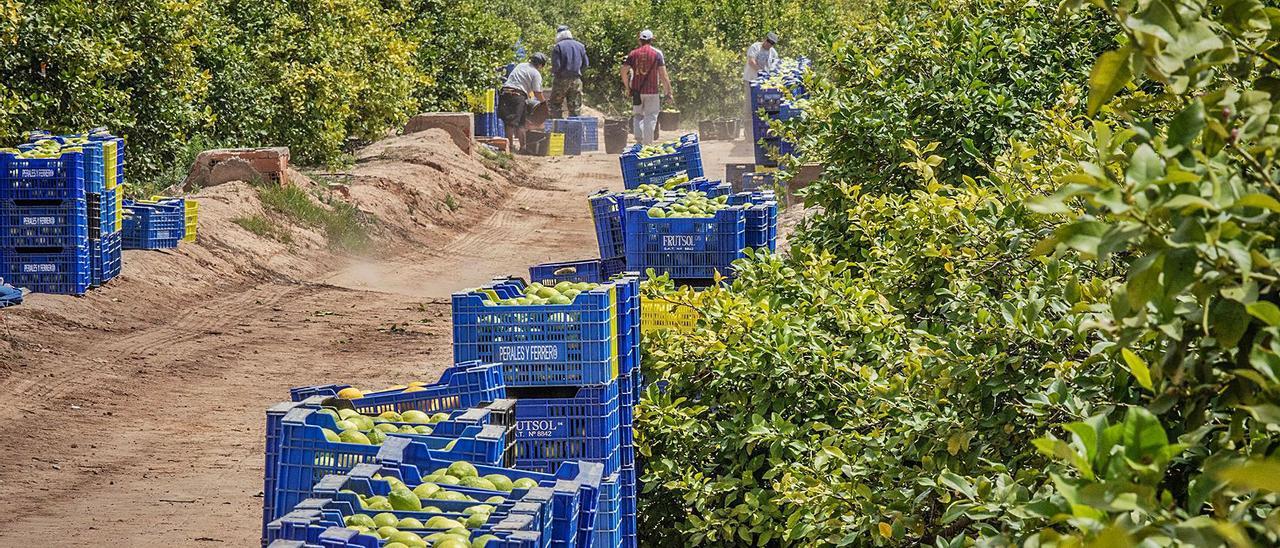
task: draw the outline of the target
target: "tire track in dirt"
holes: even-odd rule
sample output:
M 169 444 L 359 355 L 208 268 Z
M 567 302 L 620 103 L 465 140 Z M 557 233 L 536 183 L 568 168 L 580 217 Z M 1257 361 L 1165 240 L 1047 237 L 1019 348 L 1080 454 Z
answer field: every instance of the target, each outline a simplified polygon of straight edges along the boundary
M 515 184 L 509 195 L 483 203 L 492 212 L 462 209 L 457 217 L 460 230 L 415 234 L 417 243 L 390 249 L 384 258 L 361 260 L 382 278 L 366 286 L 334 282 L 348 266 L 317 252 L 315 261 L 333 264 L 257 262 L 239 256 L 244 245 L 229 226 L 201 245 L 222 249 L 234 258 L 216 263 L 193 261 L 186 266 L 218 273 L 202 291 L 183 292 L 185 281 L 139 277 L 122 284 L 136 295 L 145 288 L 146 295 L 133 302 L 96 296 L 45 311 L 37 308 L 22 312 L 20 326 L 59 325 L 59 333 L 32 343 L 16 346 L 30 365 L 4 370 L 10 382 L 0 384 L 0 408 L 18 419 L 0 423 L 0 433 L 13 466 L 0 467 L 0 513 L 8 518 L 0 533 L 0 546 L 24 546 L 73 531 L 78 544 L 150 548 L 177 546 L 257 546 L 261 524 L 264 409 L 287 398 L 288 386 L 325 382 L 351 382 L 364 386 L 386 386 L 414 378 L 431 382 L 451 360 L 448 293 L 500 274 L 522 274 L 530 263 L 595 256 L 595 236 L 583 197 L 602 187 L 621 189 L 614 156 L 592 155 L 561 159 L 526 159 L 539 184 Z M 107 323 L 74 321 L 77 309 L 110 314 L 128 306 L 145 308 Z M 149 256 L 166 276 L 184 274 L 175 257 Z M 194 295 L 190 300 L 173 299 L 173 294 Z

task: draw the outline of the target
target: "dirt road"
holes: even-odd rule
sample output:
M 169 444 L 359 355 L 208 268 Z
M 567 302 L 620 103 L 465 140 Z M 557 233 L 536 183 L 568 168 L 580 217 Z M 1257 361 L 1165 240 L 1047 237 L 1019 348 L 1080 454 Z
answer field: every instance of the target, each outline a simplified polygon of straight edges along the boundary
M 258 546 L 261 522 L 264 409 L 286 398 L 290 386 L 337 382 L 373 387 L 434 378 L 451 362 L 448 294 L 499 275 L 527 273 L 528 264 L 598 256 L 585 197 L 591 190 L 622 187 L 616 157 L 596 154 L 579 157 L 520 159 L 528 171 L 485 187 L 494 178 L 467 158 L 447 158 L 468 170 L 466 188 L 444 160 L 395 159 L 411 167 L 432 167 L 398 186 L 386 184 L 390 155 L 369 159 L 350 191 L 356 197 L 415 200 L 436 190 L 461 197 L 461 210 L 424 214 L 412 204 L 382 204 L 404 218 L 371 258 L 329 254 L 304 231 L 291 245 L 255 239 L 231 224 L 232 216 L 256 209 L 251 188 L 219 187 L 202 192 L 201 241 L 170 252 L 126 252 L 125 276 L 83 298 L 34 295 L 24 305 L 0 312 L 0 437 L 6 464 L 0 468 L 0 547 L 63 544 L 94 546 Z M 742 142 L 703 144 L 707 174 L 719 177 L 726 162 L 750 162 Z

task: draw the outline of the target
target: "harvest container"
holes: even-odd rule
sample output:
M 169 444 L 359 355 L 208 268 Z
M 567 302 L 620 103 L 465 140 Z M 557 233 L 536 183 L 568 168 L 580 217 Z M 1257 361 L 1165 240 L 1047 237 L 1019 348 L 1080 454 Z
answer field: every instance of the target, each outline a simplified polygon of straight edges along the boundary
M 688 134 L 681 137 L 676 147 L 676 151 L 672 153 L 641 158 L 638 153 L 642 147 L 634 145 L 626 150 L 620 157 L 620 162 L 625 188 L 633 189 L 645 184 L 660 184 L 682 172 L 687 173 L 691 179 L 704 176 L 700 145 L 696 134 Z
M 546 472 L 555 471 L 562 463 L 581 460 L 602 463 L 606 474 L 616 473 L 621 468 L 620 394 L 617 380 L 606 384 L 573 387 L 529 388 L 511 389 L 516 403 L 516 440 L 515 459 L 517 468 Z
M 125 249 L 175 249 L 186 234 L 186 209 L 182 199 L 173 199 L 160 202 L 125 200 L 123 204 L 124 210 L 123 221 L 124 243 Z
M 717 273 L 727 277 L 732 275 L 732 262 L 743 257 L 746 246 L 746 210 L 741 206 L 732 206 L 718 210 L 711 218 L 651 218 L 646 208 L 634 207 L 627 210 L 626 247 L 628 268 L 648 275 L 649 268 L 660 274 L 667 273 L 672 279 L 689 280 L 712 280 Z
M 273 473 L 266 473 L 266 485 L 275 484 L 272 491 L 264 491 L 264 525 L 290 510 L 310 494 L 313 486 L 326 475 L 346 473 L 356 465 L 376 461 L 383 447 L 392 440 L 405 439 L 420 443 L 424 450 L 429 450 L 442 460 L 450 461 L 463 460 L 478 464 L 503 464 L 507 453 L 507 428 L 498 425 L 473 426 L 465 430 L 463 436 L 456 438 L 428 435 L 388 434 L 387 440 L 382 446 L 328 441 L 321 429 L 337 430 L 333 417 L 308 406 L 304 403 L 291 403 L 294 407 L 286 412 L 280 424 L 278 445 L 279 451 Z M 266 507 L 270 496 L 270 514 Z
M 694 308 L 681 304 L 669 302 L 661 299 L 641 296 L 641 325 L 643 333 L 654 333 L 658 331 L 668 329 L 686 332 L 691 331 L 695 328 L 700 315 Z
M 0 199 L 73 200 L 85 199 L 86 189 L 83 151 L 64 152 L 59 157 L 46 159 L 42 158 L 20 158 L 14 153 L 0 152 Z
M 414 409 L 429 413 L 444 412 L 473 407 L 505 397 L 507 392 L 501 378 L 501 366 L 471 362 L 456 365 L 445 371 L 437 382 L 418 391 L 406 392 L 402 390 L 370 393 L 363 398 L 348 401 L 356 411 L 368 415 L 376 415 L 388 410 L 399 412 Z M 271 494 L 275 492 L 285 416 L 298 407 L 316 407 L 348 385 L 324 385 L 290 389 L 292 402 L 279 404 L 267 410 L 264 479 L 264 525 L 285 512 L 277 512 L 275 502 Z
M 0 201 L 0 248 L 12 250 L 19 248 L 69 248 L 87 245 L 89 237 L 88 207 L 85 198 L 75 199 L 10 199 Z
M 0 277 L 15 287 L 25 288 L 33 292 L 40 293 L 72 295 L 83 295 L 90 286 L 92 275 L 89 244 L 87 240 L 79 245 L 57 248 L 24 248 L 8 249 L 0 248 Z
M 618 373 L 617 290 L 612 282 L 578 294 L 571 303 L 560 305 L 498 305 L 495 301 L 500 298 L 508 298 L 522 288 L 500 281 L 478 289 L 455 293 L 452 298 L 454 357 L 457 362 L 475 360 L 504 363 L 504 381 L 508 387 L 529 386 L 556 386 L 602 384 L 615 379 Z

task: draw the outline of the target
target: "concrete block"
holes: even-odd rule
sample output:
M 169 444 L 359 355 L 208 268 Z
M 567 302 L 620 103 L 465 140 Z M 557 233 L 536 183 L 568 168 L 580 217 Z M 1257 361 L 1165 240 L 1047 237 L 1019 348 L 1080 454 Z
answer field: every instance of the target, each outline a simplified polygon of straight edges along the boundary
M 236 180 L 251 181 L 258 179 L 282 185 L 288 185 L 288 171 L 290 152 L 287 147 L 266 147 L 245 149 L 216 149 L 203 152 L 199 155 L 194 163 L 184 186 L 188 188 L 195 186 L 213 186 Z
M 456 113 L 434 112 L 418 114 L 410 118 L 404 129 L 405 134 L 415 133 L 435 128 L 442 129 L 449 133 L 457 146 L 466 154 L 471 154 L 475 140 L 473 115 L 469 113 Z

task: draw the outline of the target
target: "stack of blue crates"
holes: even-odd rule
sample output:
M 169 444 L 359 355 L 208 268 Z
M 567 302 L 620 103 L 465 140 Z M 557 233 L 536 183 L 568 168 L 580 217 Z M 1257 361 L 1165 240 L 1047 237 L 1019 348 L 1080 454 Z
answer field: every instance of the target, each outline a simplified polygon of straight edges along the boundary
M 582 152 L 594 152 L 600 150 L 599 137 L 599 133 L 600 119 L 596 117 L 584 116 L 574 116 L 567 119 L 583 123 L 583 131 Z
M 585 150 L 584 145 L 586 138 L 586 123 L 577 119 L 549 119 L 544 124 L 544 131 L 564 134 L 564 155 L 581 155 Z
M 482 137 L 491 137 L 495 138 L 504 137 L 505 133 L 503 125 L 496 112 L 491 112 L 487 113 L 475 113 L 475 131 L 477 136 Z
M 66 149 L 55 158 L 22 158 L 12 153 L 0 153 L 0 277 L 16 287 L 24 287 L 34 292 L 76 295 L 83 295 L 91 285 L 91 270 L 86 187 L 86 153 L 78 149 Z
M 489 91 L 485 96 L 487 101 L 492 101 L 488 104 L 483 106 L 481 112 L 473 113 L 474 119 L 474 132 L 477 137 L 481 137 L 500 138 L 505 137 L 505 128 L 497 113 L 497 100 L 498 94 L 497 90 Z
M 804 86 L 803 77 L 809 66 L 809 61 L 803 57 L 796 60 L 793 67 L 784 72 L 772 71 L 762 71 L 751 85 L 752 135 L 756 164 L 764 166 L 778 166 L 777 157 L 794 154 L 794 144 L 770 133 L 769 124 L 772 120 L 786 121 L 802 116 L 803 111 L 795 101 L 807 97 L 807 91 Z M 776 82 L 780 74 L 782 88 L 771 82 Z
M 639 363 L 639 276 L 628 272 L 610 280 L 601 278 L 603 270 L 597 263 L 585 262 L 540 265 L 530 272 L 534 280 L 547 286 L 566 281 L 600 283 L 595 289 L 577 294 L 571 303 L 560 305 L 496 305 L 491 301 L 522 296 L 528 286 L 519 278 L 502 278 L 475 290 L 453 294 L 454 360 L 487 360 L 503 363 L 508 396 L 516 401 L 516 468 L 549 473 L 568 461 L 601 462 L 604 474 L 591 528 L 581 528 L 580 546 L 592 539 L 591 546 L 613 548 L 624 546 L 628 530 L 634 546 L 635 515 L 624 520 L 625 498 L 631 497 L 630 507 L 635 507 L 635 456 L 630 421 L 634 414 L 634 382 Z

